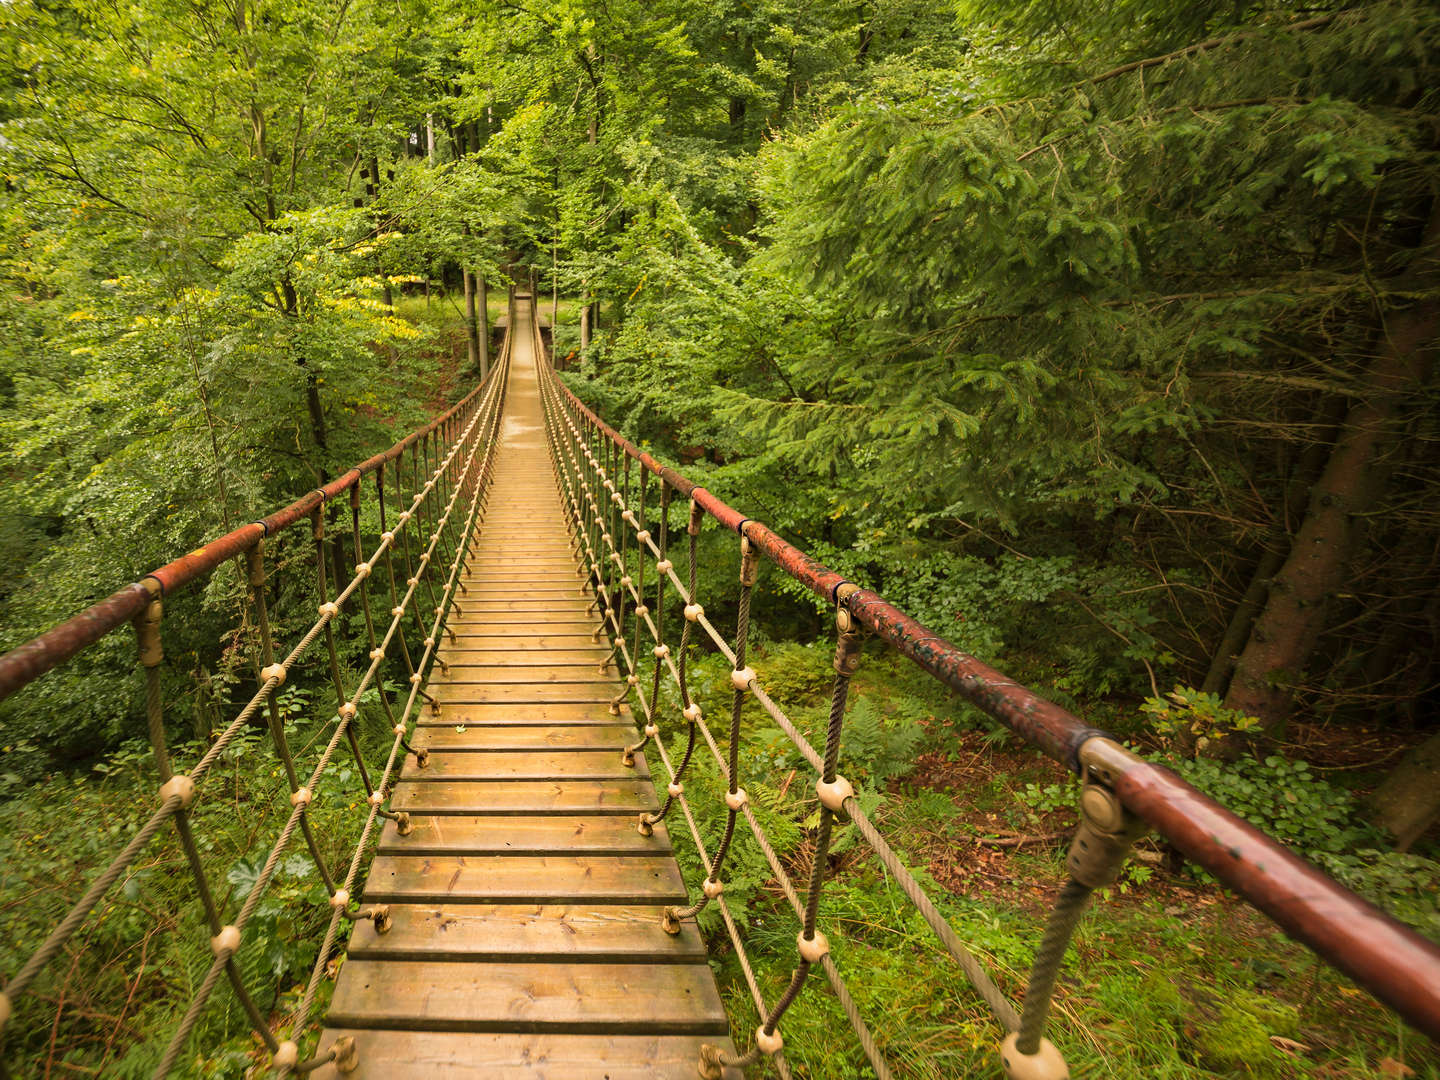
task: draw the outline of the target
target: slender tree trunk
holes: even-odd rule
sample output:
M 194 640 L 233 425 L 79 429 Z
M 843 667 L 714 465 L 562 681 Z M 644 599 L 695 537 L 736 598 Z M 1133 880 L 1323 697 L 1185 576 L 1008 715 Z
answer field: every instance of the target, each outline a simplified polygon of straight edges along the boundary
M 581 306 L 580 317 L 580 324 L 581 346 L 582 350 L 588 348 L 591 342 L 592 328 L 592 310 L 588 292 L 584 294 L 585 303 Z
M 468 269 L 462 268 L 462 281 L 465 309 L 465 326 L 467 346 L 467 370 L 476 373 L 480 372 L 480 347 L 477 318 L 475 278 Z
M 1298 508 L 1305 504 L 1323 466 L 1335 432 L 1345 415 L 1345 401 L 1337 396 L 1325 400 L 1316 411 L 1317 431 L 1325 434 L 1309 444 L 1294 467 L 1284 492 L 1283 503 L 1272 516 L 1272 524 L 1262 540 L 1262 552 L 1245 593 L 1233 611 L 1202 686 L 1204 693 L 1225 694 L 1240 652 L 1246 643 L 1255 620 L 1261 612 L 1274 576 L 1283 564 L 1296 526 Z
M 1429 295 L 1408 308 L 1391 314 L 1377 353 L 1361 380 L 1366 395 L 1350 408 L 1310 500 L 1309 507 L 1285 563 L 1274 578 L 1266 604 L 1237 663 L 1225 705 L 1260 718 L 1268 735 L 1282 734 L 1295 686 L 1324 627 L 1328 597 L 1342 584 L 1351 550 L 1353 516 L 1364 511 L 1376 499 L 1373 464 L 1394 433 L 1394 422 L 1408 394 L 1419 386 L 1428 368 L 1440 322 L 1440 303 Z M 1422 251 L 1411 273 L 1416 291 L 1425 290 L 1434 279 L 1437 263 L 1435 245 L 1440 239 L 1440 203 L 1434 203 L 1421 243 Z
M 476 275 L 477 286 L 478 314 L 477 341 L 480 363 L 479 372 L 482 380 L 488 376 L 491 362 L 490 351 L 490 325 L 488 315 L 488 285 L 484 275 Z
M 1285 554 L 1281 548 L 1266 548 L 1253 572 L 1248 588 L 1234 609 L 1223 636 L 1214 653 L 1212 661 L 1201 688 L 1205 693 L 1218 694 L 1224 691 L 1237 661 L 1237 656 L 1246 642 L 1255 619 L 1262 609 L 1272 577 L 1284 562 Z

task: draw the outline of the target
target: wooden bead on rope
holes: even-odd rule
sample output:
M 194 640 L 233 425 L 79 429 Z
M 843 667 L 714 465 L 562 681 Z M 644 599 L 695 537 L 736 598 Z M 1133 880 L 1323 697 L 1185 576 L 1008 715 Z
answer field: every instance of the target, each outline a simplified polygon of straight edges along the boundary
M 1069 1080 L 1069 1069 L 1059 1051 L 1048 1039 L 1042 1038 L 1035 1053 L 1028 1055 L 1019 1052 L 1017 1048 L 1018 1032 L 1012 1032 L 1002 1041 L 1001 1058 L 1008 1080 Z

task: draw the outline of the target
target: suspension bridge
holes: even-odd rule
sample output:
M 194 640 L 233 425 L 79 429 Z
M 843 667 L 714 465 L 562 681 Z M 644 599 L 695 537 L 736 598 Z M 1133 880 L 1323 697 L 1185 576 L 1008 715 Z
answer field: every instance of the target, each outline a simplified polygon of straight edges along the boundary
M 836 822 L 850 822 L 996 1018 L 997 1073 L 1019 1080 L 1060 1080 L 1068 1068 L 1044 1033 L 1066 948 L 1094 892 L 1114 881 L 1136 837 L 1152 829 L 1418 1029 L 1440 1040 L 1440 950 L 1163 769 L 977 660 L 623 439 L 566 390 L 547 358 L 532 298 L 518 296 L 495 368 L 463 401 L 422 429 L 284 508 L 177 559 L 0 658 L 0 697 L 19 690 L 128 623 L 135 629 L 157 788 L 156 808 L 17 970 L 4 973 L 0 1025 L 18 1021 L 17 1007 L 150 845 L 173 833 L 191 878 L 208 964 L 165 1043 L 154 1076 L 186 1072 L 203 1053 L 191 1036 L 219 994 L 232 994 L 265 1047 L 273 1075 L 633 1079 L 743 1076 L 764 1061 L 785 1078 L 784 1015 L 802 993 L 833 993 L 876 1077 L 892 1076 L 884 1034 L 863 1014 L 830 950 L 824 903 L 826 857 Z M 1020 1003 L 1011 1002 L 862 809 L 843 773 L 846 702 L 867 633 L 893 648 L 1081 778 L 1080 821 Z M 162 677 L 167 607 L 228 563 L 242 567 L 252 616 L 256 691 L 194 761 L 167 744 Z M 761 559 L 819 596 L 835 611 L 831 703 L 822 745 L 813 746 L 765 689 L 765 672 L 750 665 L 750 625 Z M 280 828 L 264 848 L 254 887 L 230 903 L 207 874 L 192 816 L 227 748 L 251 727 L 264 727 L 283 779 Z M 236 960 L 254 942 L 253 918 L 283 859 L 298 852 L 312 859 L 329 900 L 322 941 L 296 1010 L 274 1031 Z M 821 805 L 809 871 L 793 880 L 749 802 L 741 776 L 742 709 L 752 701 L 815 771 L 805 794 Z M 767 1000 L 747 960 L 745 934 L 725 900 L 728 859 L 741 831 L 752 835 L 794 915 L 795 967 L 785 990 Z M 277 692 L 307 658 L 328 672 L 335 702 L 333 731 L 308 772 L 289 743 Z M 733 1036 L 694 917 L 711 905 L 719 914 L 762 1023 Z M 351 759 L 366 793 L 349 859 L 335 865 L 310 819 L 311 804 L 333 796 L 340 759 Z M 733 629 L 707 616 L 696 545 L 703 529 L 733 532 L 740 601 Z M 724 780 L 724 830 L 708 847 L 684 782 L 697 760 L 709 757 Z M 308 539 L 306 587 L 318 601 L 302 635 L 282 642 L 270 612 Z M 686 661 L 697 647 L 722 653 L 731 666 L 728 708 L 709 716 L 692 692 Z M 697 851 L 703 876 L 685 881 L 671 845 L 679 835 Z M 382 724 L 389 753 L 367 761 L 356 729 Z M 318 1016 L 323 984 L 334 978 L 328 1009 Z

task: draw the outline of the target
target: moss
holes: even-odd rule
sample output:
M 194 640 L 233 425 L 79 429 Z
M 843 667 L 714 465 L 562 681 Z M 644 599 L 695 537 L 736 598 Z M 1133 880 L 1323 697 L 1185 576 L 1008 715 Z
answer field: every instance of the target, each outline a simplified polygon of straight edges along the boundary
M 1282 1004 L 1262 995 L 1231 987 L 1223 999 L 1209 989 L 1152 975 L 1143 988 L 1155 1011 L 1165 1013 L 1175 1024 L 1189 1053 L 1196 1063 L 1221 1075 L 1265 1077 L 1282 1076 L 1294 1062 L 1274 1047 L 1270 1036 L 1294 1037 L 1299 1027 L 1299 1013 L 1293 1006 Z

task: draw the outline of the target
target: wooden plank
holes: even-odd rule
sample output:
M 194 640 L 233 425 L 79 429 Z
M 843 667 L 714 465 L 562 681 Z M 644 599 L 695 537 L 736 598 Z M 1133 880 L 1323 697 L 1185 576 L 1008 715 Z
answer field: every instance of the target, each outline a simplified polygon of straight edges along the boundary
M 473 632 L 491 635 L 501 634 L 512 637 L 530 638 L 557 634 L 574 635 L 592 633 L 598 621 L 594 619 L 569 616 L 562 613 L 539 613 L 529 616 L 512 613 L 502 617 L 491 619 L 473 619 L 468 617 L 447 623 L 447 629 L 455 632 L 457 636 L 465 636 Z
M 467 575 L 465 581 L 470 596 L 488 600 L 514 600 L 552 598 L 594 600 L 582 581 L 564 585 L 554 583 L 552 577 L 542 582 L 528 583 L 508 577 L 491 577 L 479 578 Z
M 413 746 L 429 749 L 432 753 L 478 751 L 619 750 L 638 739 L 634 726 L 626 724 L 599 724 L 558 727 L 546 725 L 515 725 L 504 727 L 462 726 L 465 730 L 458 730 L 454 727 L 430 727 L 418 729 L 410 741 Z
M 473 592 L 463 600 L 462 608 L 466 618 L 484 613 L 505 612 L 524 612 L 528 614 L 539 611 L 571 613 L 577 611 L 583 613 L 588 610 L 593 602 L 587 598 L 570 596 L 543 596 L 494 598 Z
M 431 685 L 463 686 L 473 684 L 498 685 L 567 684 L 601 684 L 618 691 L 618 685 L 614 676 L 599 673 L 597 662 L 564 664 L 515 666 L 505 665 L 452 664 L 447 660 L 449 673 L 433 681 Z
M 502 726 L 548 724 L 559 726 L 628 722 L 632 715 L 628 706 L 622 703 L 619 716 L 608 713 L 608 703 L 544 703 L 522 704 L 492 702 L 488 703 L 450 703 L 443 705 L 441 713 L 437 716 L 428 707 L 416 717 L 417 727 L 443 727 Z
M 640 835 L 633 818 L 610 815 L 559 815 L 527 819 L 485 815 L 411 815 L 411 832 L 401 837 L 395 821 L 387 821 L 379 839 L 379 852 L 406 855 L 457 855 L 476 854 L 546 855 L 569 852 L 590 855 L 628 855 L 665 854 L 672 849 L 664 823 L 657 823 L 651 836 Z
M 420 768 L 413 757 L 408 757 L 400 779 L 417 782 L 441 782 L 507 780 L 623 780 L 648 777 L 648 773 L 643 754 L 637 755 L 636 767 L 627 767 L 622 763 L 620 752 L 611 750 L 544 751 L 525 753 L 477 750 L 472 752 L 432 754 L 425 768 Z
M 563 704 L 606 704 L 618 694 L 620 688 L 610 681 L 584 684 L 559 684 L 551 685 L 534 683 L 517 685 L 457 684 L 441 682 L 431 685 L 430 692 L 442 704 L 464 705 L 468 704 L 505 703 L 519 705 L 552 703 Z
M 385 934 L 377 934 L 371 921 L 356 922 L 347 949 L 349 959 L 434 960 L 447 959 L 474 963 L 516 961 L 580 963 L 651 963 L 704 962 L 707 949 L 692 919 L 683 922 L 681 934 L 672 937 L 660 927 L 664 905 L 527 905 L 459 904 L 429 905 L 391 904 L 392 927 Z
M 389 803 L 392 810 L 431 814 L 488 814 L 516 815 L 561 814 L 614 814 L 635 817 L 641 811 L 655 812 L 658 808 L 654 787 L 647 779 L 623 781 L 505 781 L 430 783 L 398 782 Z
M 429 903 L 458 902 L 548 903 L 683 904 L 687 898 L 677 865 L 667 852 L 650 856 L 489 856 L 421 856 L 379 855 L 373 860 L 364 890 L 365 903 Z
M 478 650 L 501 649 L 520 652 L 541 651 L 548 649 L 587 648 L 596 647 L 592 628 L 584 632 L 545 633 L 522 635 L 501 631 L 493 627 L 485 632 L 470 632 L 463 636 L 457 633 L 458 641 L 454 647 L 461 646 Z M 608 639 L 603 634 L 599 645 L 608 649 Z
M 733 1046 L 727 1036 L 696 1036 L 439 1033 L 378 1030 L 338 1029 L 325 1032 L 319 1049 L 322 1056 L 336 1037 L 349 1036 L 355 1039 L 359 1062 L 358 1070 L 341 1075 L 328 1065 L 312 1074 L 315 1080 L 390 1080 L 407 1075 L 419 1080 L 586 1080 L 696 1080 L 700 1046 L 712 1042 L 733 1054 Z M 725 1070 L 724 1080 L 745 1080 L 742 1070 Z
M 337 984 L 327 1021 L 334 1026 L 425 1031 L 596 1034 L 727 1034 L 729 1026 L 707 964 L 483 964 L 358 960 L 347 963 L 348 977 Z
M 585 648 L 551 649 L 484 649 L 467 647 L 468 638 L 461 638 L 458 645 L 445 648 L 439 654 L 452 668 L 475 666 L 489 667 L 502 666 L 513 670 L 551 665 L 583 664 L 596 668 L 610 657 L 609 647 L 593 646 Z

